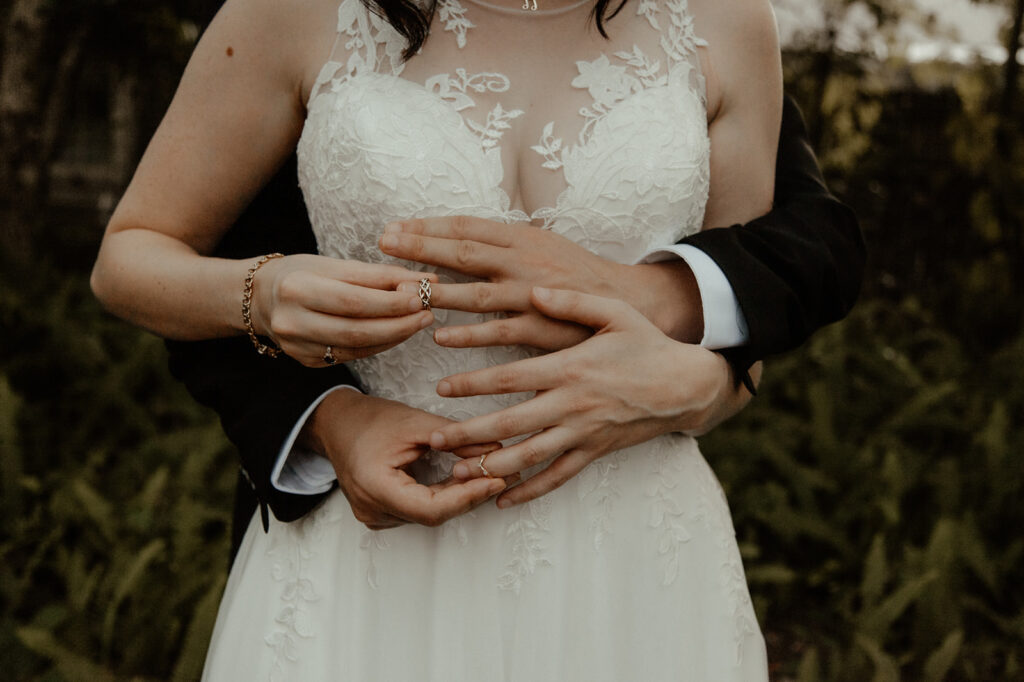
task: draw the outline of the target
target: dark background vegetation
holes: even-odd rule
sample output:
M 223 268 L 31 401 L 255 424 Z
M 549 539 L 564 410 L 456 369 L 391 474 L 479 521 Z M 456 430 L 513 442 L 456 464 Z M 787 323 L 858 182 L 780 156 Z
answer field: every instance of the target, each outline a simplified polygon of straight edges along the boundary
M 754 600 L 769 643 L 774 675 L 779 680 L 1014 680 L 1024 678 L 1024 342 L 1024 157 L 1021 80 L 1017 63 L 913 63 L 837 49 L 836 25 L 849 2 L 829 2 L 826 26 L 802 37 L 786 55 L 787 86 L 805 110 L 830 183 L 860 213 L 871 256 L 862 299 L 848 320 L 823 330 L 799 351 L 770 362 L 761 396 L 743 414 L 704 440 L 704 447 L 729 494 Z M 0 573 L 0 646 L 5 680 L 197 679 L 224 579 L 236 460 L 213 415 L 197 407 L 168 376 L 161 342 L 103 314 L 87 288 L 87 276 L 103 226 L 170 94 L 209 8 L 207 0 L 9 0 L 0 6 Z M 1003 37 L 1011 55 L 1019 48 L 1024 0 L 1002 0 L 1009 13 Z M 883 30 L 899 21 L 902 3 L 867 2 Z

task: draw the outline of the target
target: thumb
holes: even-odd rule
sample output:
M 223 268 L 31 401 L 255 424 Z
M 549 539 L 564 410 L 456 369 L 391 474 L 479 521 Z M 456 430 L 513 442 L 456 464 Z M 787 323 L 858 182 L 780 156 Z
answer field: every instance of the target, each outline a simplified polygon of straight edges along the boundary
M 597 330 L 610 326 L 630 315 L 632 308 L 627 304 L 619 300 L 591 295 L 569 290 L 558 290 L 536 287 L 531 291 L 531 301 L 539 311 L 552 318 L 579 323 Z

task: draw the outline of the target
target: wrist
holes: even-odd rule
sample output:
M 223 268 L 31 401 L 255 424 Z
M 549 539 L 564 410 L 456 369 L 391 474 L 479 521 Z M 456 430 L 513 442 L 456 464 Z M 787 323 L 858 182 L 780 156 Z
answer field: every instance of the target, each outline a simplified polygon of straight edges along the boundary
M 722 420 L 722 408 L 737 394 L 733 382 L 733 371 L 728 362 L 719 354 L 698 346 L 676 342 L 677 353 L 671 364 L 667 386 L 674 407 L 675 431 L 695 436 L 703 435 L 713 426 Z
M 273 303 L 275 286 L 274 281 L 277 270 L 284 265 L 284 258 L 278 254 L 274 254 L 260 258 L 248 263 L 247 278 L 248 272 L 252 272 L 252 281 L 245 279 L 243 290 L 243 301 L 247 290 L 251 292 L 250 315 L 251 325 L 256 335 L 268 338 L 272 338 L 269 310 L 273 309 Z M 248 332 L 248 328 L 244 326 L 243 331 Z
M 348 438 L 354 438 L 359 424 L 366 421 L 363 411 L 368 403 L 375 399 L 356 390 L 334 390 L 322 400 L 307 420 L 297 439 L 296 444 L 304 449 L 314 452 L 334 461 L 340 450 L 347 450 Z
M 620 267 L 629 268 L 626 281 L 630 283 L 627 288 L 628 302 L 664 333 L 675 340 L 690 344 L 699 344 L 704 334 L 704 320 L 700 292 L 695 277 L 686 262 L 679 259 L 649 264 L 625 265 Z

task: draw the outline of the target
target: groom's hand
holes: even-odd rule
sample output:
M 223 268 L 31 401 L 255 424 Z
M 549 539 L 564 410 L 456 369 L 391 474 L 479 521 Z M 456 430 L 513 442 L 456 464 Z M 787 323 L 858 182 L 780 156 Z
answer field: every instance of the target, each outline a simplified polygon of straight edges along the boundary
M 418 483 L 404 470 L 430 449 L 427 438 L 431 432 L 453 422 L 447 419 L 395 402 L 365 395 L 349 390 L 332 392 L 317 408 L 307 423 L 302 435 L 304 445 L 327 456 L 334 466 L 340 487 L 348 500 L 356 518 L 372 530 L 390 528 L 409 522 L 430 526 L 436 526 L 477 506 L 505 489 L 507 483 L 500 478 L 463 481 L 450 480 L 429 486 Z M 501 447 L 495 443 L 452 449 L 461 456 L 478 456 Z
M 672 340 L 624 302 L 576 293 L 535 289 L 532 302 L 545 315 L 593 328 L 596 334 L 577 346 L 547 355 L 444 378 L 438 385 L 438 394 L 449 397 L 537 391 L 536 397 L 494 413 L 443 426 L 430 436 L 432 447 L 449 449 L 532 434 L 523 441 L 487 455 L 486 468 L 493 476 L 507 476 L 543 462 L 551 461 L 544 470 L 498 497 L 499 507 L 522 503 L 556 489 L 577 474 L 590 462 L 606 454 L 670 432 L 703 433 L 740 410 L 751 397 L 744 389 L 735 389 L 726 360 L 711 351 Z M 476 460 L 458 463 L 454 477 L 462 479 L 482 475 Z
M 449 327 L 444 345 L 458 347 L 535 344 L 526 339 L 540 340 L 540 349 L 553 350 L 569 347 L 589 336 L 590 330 L 575 324 L 538 315 L 530 302 L 530 290 L 536 286 L 554 289 L 568 289 L 624 301 L 637 310 L 668 335 L 681 341 L 696 342 L 703 333 L 703 317 L 695 279 L 683 261 L 643 265 L 624 265 L 606 259 L 549 230 L 523 223 L 510 225 L 480 218 L 460 216 L 407 220 L 387 225 L 379 243 L 383 252 L 391 256 L 442 267 L 484 280 L 478 283 L 434 285 L 432 306 L 474 312 L 518 312 L 510 318 L 462 327 Z

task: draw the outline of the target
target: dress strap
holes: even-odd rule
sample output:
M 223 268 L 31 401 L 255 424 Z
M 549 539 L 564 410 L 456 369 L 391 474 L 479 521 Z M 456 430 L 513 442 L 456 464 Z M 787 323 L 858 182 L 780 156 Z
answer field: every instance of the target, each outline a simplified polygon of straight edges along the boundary
M 638 16 L 643 16 L 653 28 L 662 35 L 662 46 L 668 59 L 670 78 L 685 80 L 698 93 L 705 105 L 707 104 L 706 82 L 698 49 L 708 47 L 707 41 L 697 35 L 693 16 L 688 5 L 688 0 L 640 0 L 636 12 Z M 668 17 L 660 16 L 662 8 L 667 11 Z
M 407 43 L 404 37 L 389 24 L 387 20 L 370 11 L 361 0 L 341 0 L 337 13 L 336 38 L 327 62 L 323 66 L 311 92 L 310 104 L 317 95 L 327 89 L 335 88 L 356 75 L 379 72 L 394 75 L 400 74 L 404 66 L 402 55 Z

